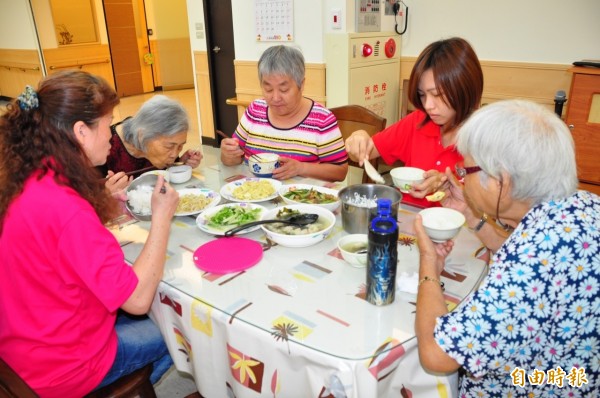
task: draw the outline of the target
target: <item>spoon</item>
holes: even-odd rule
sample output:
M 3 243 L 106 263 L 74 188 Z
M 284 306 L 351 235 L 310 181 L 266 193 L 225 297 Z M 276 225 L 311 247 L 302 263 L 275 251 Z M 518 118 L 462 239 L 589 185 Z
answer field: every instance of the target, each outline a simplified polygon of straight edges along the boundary
M 275 219 L 261 220 L 248 223 L 235 227 L 226 231 L 224 235 L 228 237 L 233 236 L 234 234 L 251 227 L 264 224 L 271 223 L 276 223 L 289 224 L 299 226 L 305 226 L 314 223 L 318 218 L 318 214 L 301 214 L 292 216 L 287 219 Z
M 372 180 L 377 183 L 383 184 L 386 182 L 383 178 L 379 173 L 371 164 L 368 159 L 369 158 L 365 158 L 364 161 L 364 167 L 365 171 L 371 180 Z

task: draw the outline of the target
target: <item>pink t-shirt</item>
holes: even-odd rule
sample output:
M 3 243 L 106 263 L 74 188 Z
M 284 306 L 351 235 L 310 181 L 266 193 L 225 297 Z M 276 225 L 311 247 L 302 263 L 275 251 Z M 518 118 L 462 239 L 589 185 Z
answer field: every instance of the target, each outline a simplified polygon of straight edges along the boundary
M 423 127 L 419 128 L 420 124 L 426 116 L 424 112 L 418 110 L 411 113 L 404 118 L 377 134 L 373 136 L 374 144 L 386 164 L 391 164 L 398 160 L 404 161 L 405 166 L 420 168 L 426 171 L 434 169 L 443 172 L 449 167 L 453 170 L 456 163 L 463 159 L 453 144 L 444 148 L 442 145 L 440 127 L 431 121 L 427 122 Z M 424 199 L 414 198 L 408 194 L 403 194 L 403 201 L 423 207 L 437 206 L 437 202 L 432 203 Z
M 22 193 L 9 205 L 0 238 L 0 356 L 42 397 L 84 396 L 100 383 L 112 365 L 116 354 L 117 339 L 114 329 L 116 312 L 132 293 L 138 281 L 134 272 L 124 261 L 122 250 L 114 237 L 103 225 L 89 203 L 81 198 L 73 189 L 57 185 L 51 172 L 40 180 L 35 177 L 29 178 Z

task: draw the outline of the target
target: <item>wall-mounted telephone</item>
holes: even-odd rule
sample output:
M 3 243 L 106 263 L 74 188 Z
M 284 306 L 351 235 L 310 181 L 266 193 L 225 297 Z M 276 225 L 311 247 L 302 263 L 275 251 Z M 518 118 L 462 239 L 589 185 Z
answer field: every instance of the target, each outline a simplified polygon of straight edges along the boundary
M 397 0 L 393 5 L 394 16 L 395 22 L 395 30 L 397 34 L 401 35 L 405 33 L 407 29 L 408 23 L 408 6 L 401 0 Z M 404 26 L 402 31 L 398 31 L 398 21 L 397 19 L 399 15 L 401 20 L 404 19 Z

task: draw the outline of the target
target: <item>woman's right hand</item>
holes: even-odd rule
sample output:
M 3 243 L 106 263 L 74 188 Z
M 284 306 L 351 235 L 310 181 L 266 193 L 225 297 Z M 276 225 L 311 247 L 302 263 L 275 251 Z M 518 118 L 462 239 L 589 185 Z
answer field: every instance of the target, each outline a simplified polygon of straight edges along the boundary
M 155 217 L 161 218 L 170 222 L 176 211 L 179 201 L 179 194 L 168 182 L 164 180 L 164 176 L 158 174 L 158 179 L 153 191 L 151 200 L 152 220 L 154 221 Z
M 235 165 L 241 163 L 244 155 L 244 151 L 241 148 L 237 139 L 235 138 L 224 138 L 221 142 L 221 158 L 222 162 L 226 165 Z
M 371 158 L 371 152 L 375 149 L 373 141 L 370 135 L 366 131 L 362 130 L 358 130 L 353 132 L 349 138 L 345 140 L 345 147 L 350 159 L 358 163 L 362 167 L 365 158 Z

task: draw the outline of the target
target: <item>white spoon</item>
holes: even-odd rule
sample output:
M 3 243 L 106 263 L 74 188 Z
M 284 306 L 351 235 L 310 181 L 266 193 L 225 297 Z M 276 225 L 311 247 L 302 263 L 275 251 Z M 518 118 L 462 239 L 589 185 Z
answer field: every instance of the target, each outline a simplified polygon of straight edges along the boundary
M 365 158 L 364 161 L 364 167 L 365 171 L 371 180 L 372 180 L 377 183 L 383 184 L 386 182 L 383 178 L 378 172 L 371 164 L 368 159 L 369 158 Z

